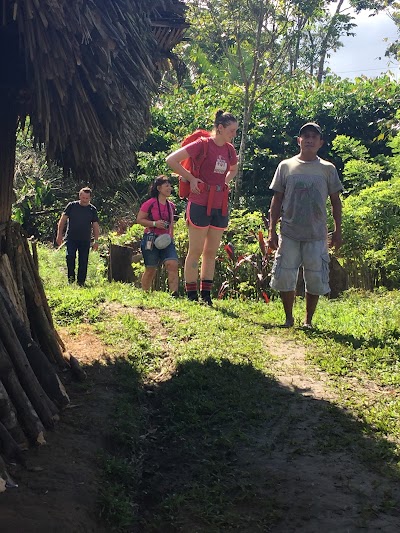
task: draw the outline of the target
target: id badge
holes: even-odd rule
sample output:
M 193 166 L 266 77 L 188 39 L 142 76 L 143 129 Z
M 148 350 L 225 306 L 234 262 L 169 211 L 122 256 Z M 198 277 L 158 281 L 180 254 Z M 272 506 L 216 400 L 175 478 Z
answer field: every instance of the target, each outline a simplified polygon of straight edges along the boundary
M 146 239 L 145 250 L 152 250 L 154 245 L 155 235 L 156 234 L 150 233 L 146 235 Z

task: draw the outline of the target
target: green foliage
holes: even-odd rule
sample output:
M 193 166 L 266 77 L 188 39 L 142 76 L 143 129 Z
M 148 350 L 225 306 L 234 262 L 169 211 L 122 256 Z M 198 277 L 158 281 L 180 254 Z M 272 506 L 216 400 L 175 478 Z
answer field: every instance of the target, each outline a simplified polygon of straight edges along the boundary
M 39 271 L 41 278 L 48 288 L 55 289 L 51 296 L 55 295 L 61 303 L 64 297 L 68 298 L 67 294 L 74 295 L 77 287 L 74 285 L 69 285 L 67 279 L 67 271 L 65 253 L 65 247 L 56 250 L 50 246 L 38 244 L 38 254 L 40 266 Z M 89 288 L 94 290 L 94 298 L 101 298 L 101 291 L 106 283 L 106 265 L 101 254 L 97 252 L 90 252 L 89 258 L 87 282 L 86 283 Z M 63 304 L 66 310 L 65 312 L 68 316 L 68 304 Z M 101 238 L 100 243 L 100 247 L 106 246 Z M 78 312 L 78 317 L 82 311 L 84 314 L 84 309 Z M 71 313 L 75 313 L 72 306 Z
M 232 210 L 228 232 L 224 233 L 222 244 L 218 255 L 214 282 L 215 290 L 218 290 L 220 297 L 228 296 L 232 298 L 264 298 L 271 293 L 268 283 L 272 264 L 271 259 L 260 246 L 259 233 L 264 233 L 268 222 L 260 212 L 248 212 L 244 210 Z
M 368 149 L 364 146 L 360 140 L 354 139 L 346 135 L 337 135 L 332 142 L 332 147 L 334 151 L 338 154 L 344 163 L 351 159 L 360 160 L 364 159 L 367 160 L 369 159 Z
M 113 244 L 121 246 L 131 246 L 138 243 L 141 239 L 143 235 L 144 227 L 138 224 L 134 224 L 127 228 L 125 232 L 121 234 L 117 234 L 116 232 L 111 232 L 107 235 L 112 245 Z
M 48 165 L 44 153 L 33 148 L 31 139 L 26 131 L 19 131 L 17 138 L 17 143 L 14 185 L 15 199 L 12 210 L 12 218 L 20 223 L 29 234 L 45 240 L 52 240 L 55 233 L 56 223 L 61 213 L 63 201 L 59 202 L 63 195 L 62 190 L 62 172 L 53 165 Z M 67 182 L 65 190 L 69 188 Z
M 356 195 L 351 195 L 343 201 L 343 231 L 345 239 L 341 252 L 349 272 L 361 272 L 365 266 L 370 273 L 365 285 L 360 279 L 361 285 L 357 283 L 357 279 L 353 279 L 353 285 L 369 288 L 382 285 L 391 288 L 400 286 L 400 257 L 398 251 L 398 246 L 400 235 L 399 217 L 400 213 L 400 178 L 394 178 L 389 181 L 376 183 L 372 186 L 361 191 Z
M 344 163 L 343 176 L 343 182 L 346 193 L 351 193 L 358 192 L 363 189 L 372 185 L 382 179 L 382 175 L 384 168 L 378 163 L 371 160 L 368 150 L 360 141 L 345 135 L 338 135 L 332 142 L 333 151 L 339 155 Z
M 380 180 L 383 169 L 381 165 L 373 162 L 365 161 L 350 160 L 346 162 L 343 172 L 343 181 L 346 192 L 351 192 L 349 193 L 357 192 L 367 187 L 369 187 Z
M 353 81 L 329 77 L 320 85 L 307 76 L 287 80 L 273 90 L 266 90 L 264 96 L 255 102 L 246 140 L 246 149 L 243 160 L 244 165 L 242 207 L 267 213 L 271 197 L 269 186 L 278 163 L 283 159 L 298 153 L 296 136 L 301 125 L 308 120 L 317 120 L 323 126 L 325 143 L 319 155 L 335 162 L 341 176 L 344 165 L 344 146 L 340 153 L 331 150 L 331 144 L 338 135 L 348 139 L 346 154 L 353 159 L 363 160 L 363 153 L 368 153 L 372 166 L 367 165 L 368 185 L 377 175 L 387 180 L 387 163 L 381 158 L 391 155 L 392 149 L 381 132 L 387 122 L 393 120 L 400 95 L 400 86 L 388 76 L 372 79 L 360 78 Z M 228 109 L 238 116 L 240 127 L 242 123 L 243 93 L 238 86 L 223 81 L 215 89 L 202 75 L 194 81 L 194 87 L 182 87 L 160 97 L 152 112 L 153 129 L 146 142 L 142 145 L 137 174 L 137 183 L 144 196 L 145 187 L 152 174 L 166 171 L 164 160 L 166 154 L 179 147 L 181 140 L 190 132 L 197 128 L 211 129 L 216 108 Z M 157 168 L 152 167 L 152 161 L 159 161 Z M 184 205 L 177 202 L 179 210 L 183 210 Z M 235 146 L 239 149 L 239 143 L 236 139 Z M 382 169 L 373 165 L 380 165 Z
M 347 454 L 369 474 L 372 468 L 379 473 L 380 484 L 387 474 L 399 477 L 400 433 L 398 387 L 400 383 L 399 347 L 400 295 L 398 291 L 350 292 L 337 301 L 321 298 L 315 314 L 315 330 L 302 330 L 298 325 L 304 313 L 304 301 L 298 298 L 295 304 L 296 326 L 291 332 L 277 328 L 284 318 L 281 302 L 276 300 L 267 305 L 260 302 L 236 300 L 217 301 L 213 309 L 162 293 L 147 294 L 131 286 L 115 283 L 105 284 L 98 299 L 92 289 L 65 288 L 54 267 L 46 279 L 46 287 L 57 323 L 63 319 L 63 300 L 52 292 L 61 288 L 76 308 L 84 308 L 99 319 L 91 327 L 112 357 L 107 364 L 116 378 L 113 411 L 103 434 L 108 447 L 100 459 L 103 473 L 99 497 L 102 517 L 108 521 L 110 530 L 171 531 L 186 530 L 188 522 L 198 530 L 219 531 L 228 529 L 259 531 L 273 530 L 286 510 L 277 497 L 265 501 L 265 493 L 275 494 L 279 478 L 266 479 L 255 474 L 263 457 L 267 461 L 273 456 L 304 458 L 307 465 L 310 456 L 323 463 L 325 453 Z M 310 374 L 320 376 L 320 383 L 329 388 L 329 396 L 311 399 L 282 379 L 282 363 L 287 357 L 287 346 L 298 347 L 307 343 L 308 360 L 290 351 L 294 373 L 310 379 Z M 43 255 L 48 265 L 57 263 L 58 253 L 48 248 Z M 312 434 L 304 435 L 304 424 L 312 419 Z M 80 325 L 75 321 L 69 328 L 76 332 Z M 273 439 L 264 437 L 273 427 Z M 157 321 L 151 328 L 151 316 Z

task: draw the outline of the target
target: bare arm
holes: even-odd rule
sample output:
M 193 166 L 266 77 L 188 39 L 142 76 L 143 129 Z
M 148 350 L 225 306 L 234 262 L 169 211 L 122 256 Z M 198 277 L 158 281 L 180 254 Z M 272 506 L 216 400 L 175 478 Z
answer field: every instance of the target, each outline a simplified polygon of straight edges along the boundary
M 66 226 L 68 219 L 67 214 L 66 216 L 64 212 L 60 218 L 58 223 L 56 241 L 56 242 L 59 247 L 62 243 L 65 226 Z
M 156 227 L 160 229 L 166 229 L 165 226 L 165 221 L 161 219 L 156 221 L 153 221 L 149 219 L 149 217 L 148 213 L 140 210 L 137 215 L 136 220 L 137 223 L 145 227 Z
M 98 241 L 100 229 L 99 227 L 99 223 L 97 222 L 93 222 L 92 224 L 94 240 L 93 247 L 94 251 L 98 249 Z
M 190 156 L 184 146 L 174 152 L 167 156 L 166 161 L 170 168 L 177 174 L 185 179 L 190 182 L 191 191 L 196 193 L 200 193 L 200 190 L 198 188 L 198 183 L 202 183 L 202 181 L 196 178 L 187 170 L 181 165 L 181 161 L 189 158 Z
M 227 184 L 235 178 L 237 174 L 238 170 L 238 164 L 231 166 L 225 178 L 225 183 Z
M 331 247 L 335 247 L 337 250 L 342 244 L 342 235 L 341 231 L 342 219 L 342 205 L 340 197 L 339 192 L 330 195 L 330 199 L 332 208 L 332 214 L 334 221 L 334 230 L 332 236 Z
M 271 201 L 270 209 L 269 232 L 268 237 L 267 244 L 271 249 L 276 250 L 278 247 L 278 236 L 276 232 L 276 226 L 281 214 L 281 210 L 284 194 L 283 192 L 274 192 L 274 195 Z

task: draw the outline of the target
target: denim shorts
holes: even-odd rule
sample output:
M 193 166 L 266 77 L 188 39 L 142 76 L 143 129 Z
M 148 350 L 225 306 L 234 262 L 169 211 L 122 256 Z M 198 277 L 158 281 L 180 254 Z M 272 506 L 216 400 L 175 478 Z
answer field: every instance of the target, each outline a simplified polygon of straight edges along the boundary
M 198 205 L 192 202 L 188 202 L 186 214 L 186 217 L 190 224 L 196 227 L 206 228 L 211 227 L 217 229 L 225 230 L 228 226 L 229 220 L 229 216 L 222 216 L 222 209 L 218 209 L 214 208 L 211 209 L 211 215 L 207 215 L 207 206 Z
M 167 247 L 163 249 L 159 249 L 154 246 L 154 242 L 151 250 L 146 249 L 146 244 L 150 234 L 144 234 L 141 243 L 141 251 L 143 256 L 144 262 L 146 267 L 153 267 L 155 268 L 169 260 L 174 260 L 178 261 L 178 257 L 174 242 L 173 240 Z
M 327 240 L 306 242 L 304 241 L 295 241 L 281 234 L 279 241 L 279 246 L 275 258 L 272 270 L 272 276 L 270 286 L 279 291 L 294 291 L 296 287 L 299 268 L 303 265 L 303 270 L 306 292 L 313 295 L 324 295 L 330 292 L 329 281 L 329 257 Z

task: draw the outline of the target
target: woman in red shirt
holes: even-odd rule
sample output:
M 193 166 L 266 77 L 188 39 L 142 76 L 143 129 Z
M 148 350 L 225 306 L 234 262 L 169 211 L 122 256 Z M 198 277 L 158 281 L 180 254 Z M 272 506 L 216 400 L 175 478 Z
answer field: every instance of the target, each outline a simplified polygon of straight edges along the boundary
M 200 257 L 202 257 L 200 277 L 200 292 L 202 300 L 212 306 L 211 291 L 215 268 L 215 259 L 221 240 L 223 232 L 228 226 L 227 200 L 228 192 L 228 184 L 237 174 L 237 154 L 231 143 L 236 134 L 238 126 L 236 118 L 232 114 L 218 110 L 215 116 L 214 126 L 209 138 L 202 137 L 170 154 L 166 160 L 171 169 L 190 183 L 190 191 L 186 213 L 189 236 L 189 248 L 185 263 L 185 289 L 189 300 L 197 300 L 198 268 Z M 206 156 L 199 169 L 199 177 L 196 177 L 182 166 L 181 162 L 189 158 L 193 159 L 204 151 L 204 142 L 207 142 Z

